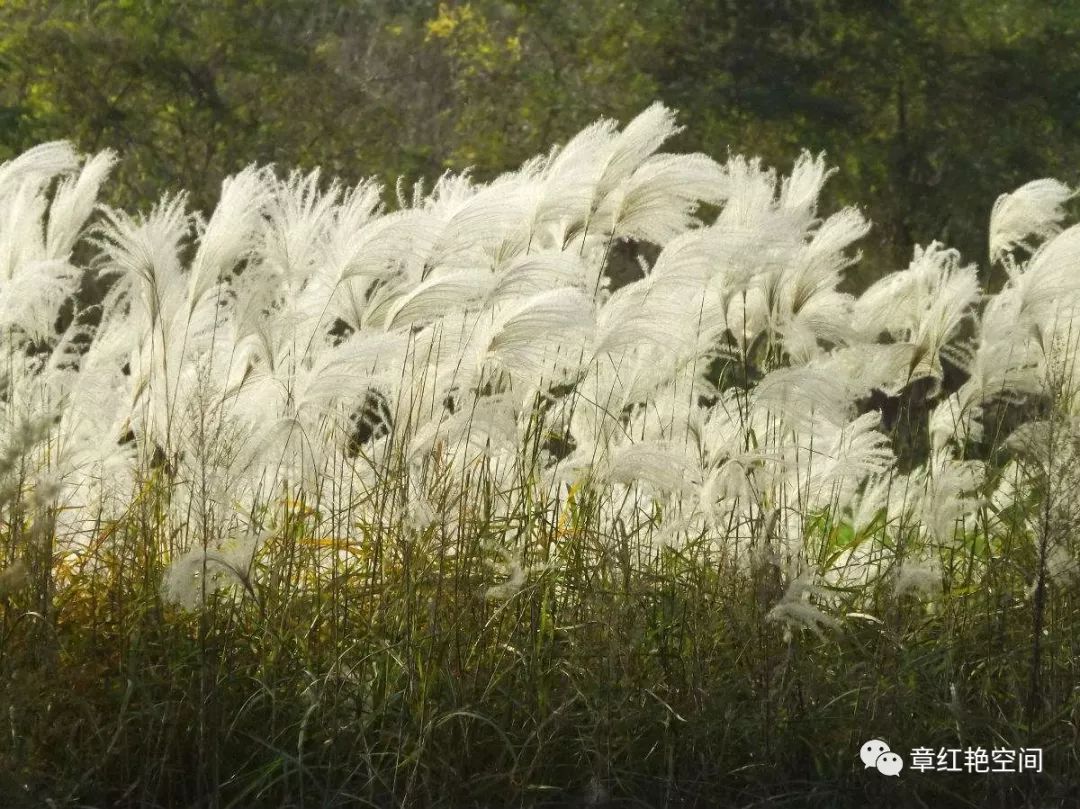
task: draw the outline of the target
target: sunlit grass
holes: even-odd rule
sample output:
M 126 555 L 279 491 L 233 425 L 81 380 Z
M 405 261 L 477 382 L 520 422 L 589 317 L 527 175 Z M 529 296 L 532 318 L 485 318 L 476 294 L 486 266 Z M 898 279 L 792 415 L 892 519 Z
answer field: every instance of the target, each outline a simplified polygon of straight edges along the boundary
M 854 208 L 821 218 L 815 200 L 829 173 L 822 159 L 804 155 L 783 180 L 755 161 L 655 154 L 675 128 L 670 112 L 656 105 L 621 131 L 603 121 L 552 154 L 484 187 L 451 176 L 387 214 L 373 184 L 350 190 L 251 168 L 224 185 L 221 206 L 205 221 L 172 196 L 145 217 L 110 211 L 86 232 L 108 157 L 83 165 L 65 144 L 48 145 L 0 168 L 0 203 L 9 214 L 0 389 L 0 677 L 6 726 L 0 741 L 0 805 L 246 807 L 588 805 L 707 806 L 1022 805 L 1029 795 L 1067 802 L 1077 762 L 1077 555 L 1080 389 L 1073 383 L 1080 280 L 1073 279 L 1080 229 L 1063 229 L 1063 185 L 1028 185 L 994 205 L 992 251 L 1011 279 L 991 295 L 955 252 L 933 243 L 856 298 L 837 289 L 869 224 Z M 857 749 L 874 735 L 903 753 L 915 747 L 1043 747 L 1047 772 L 1023 777 L 905 772 L 899 781 L 861 770 Z M 606 282 L 612 243 L 632 238 L 660 248 L 641 280 L 614 291 Z M 79 301 L 78 278 L 92 272 L 112 283 L 103 302 Z M 76 242 L 98 251 L 89 268 L 71 258 Z M 695 217 L 699 201 L 720 211 L 708 225 Z

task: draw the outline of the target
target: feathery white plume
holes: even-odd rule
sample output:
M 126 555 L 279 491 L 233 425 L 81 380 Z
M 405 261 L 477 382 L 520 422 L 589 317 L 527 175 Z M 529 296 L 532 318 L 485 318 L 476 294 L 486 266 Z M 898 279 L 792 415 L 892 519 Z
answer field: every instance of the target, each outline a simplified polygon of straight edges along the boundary
M 1053 179 L 1042 179 L 1029 182 L 1012 192 L 1000 195 L 994 203 L 990 217 L 989 234 L 989 253 L 992 262 L 1000 260 L 1005 253 L 1019 247 L 1031 250 L 1031 246 L 1027 240 L 1031 236 L 1038 238 L 1047 238 L 1060 232 L 1065 213 L 1062 206 L 1076 193 L 1065 184 Z

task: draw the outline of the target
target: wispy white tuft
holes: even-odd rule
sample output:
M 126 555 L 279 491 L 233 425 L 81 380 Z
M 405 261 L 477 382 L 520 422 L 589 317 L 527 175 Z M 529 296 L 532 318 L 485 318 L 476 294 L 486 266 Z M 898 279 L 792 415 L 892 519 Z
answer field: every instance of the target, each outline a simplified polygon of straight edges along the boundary
M 1008 252 L 1020 247 L 1030 251 L 1033 247 L 1028 241 L 1029 237 L 1044 239 L 1060 232 L 1065 215 L 1063 205 L 1076 193 L 1063 183 L 1052 179 L 1041 179 L 1027 183 L 1011 193 L 1000 195 L 994 203 L 990 218 L 989 233 L 989 249 L 991 261 L 998 261 Z

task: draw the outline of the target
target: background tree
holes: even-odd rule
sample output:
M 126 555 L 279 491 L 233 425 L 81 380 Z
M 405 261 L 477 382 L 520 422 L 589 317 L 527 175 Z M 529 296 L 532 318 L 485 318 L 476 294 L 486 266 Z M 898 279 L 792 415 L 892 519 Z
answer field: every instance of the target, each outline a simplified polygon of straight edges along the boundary
M 858 282 L 909 260 L 913 243 L 941 239 L 986 263 L 986 217 L 995 196 L 1037 176 L 1055 176 L 1072 184 L 1080 152 L 1080 9 L 1071 4 L 1026 0 L 935 2 L 931 0 L 681 0 L 637 0 L 420 2 L 416 0 L 214 0 L 52 0 L 15 0 L 0 4 L 0 157 L 8 157 L 41 140 L 66 137 L 86 151 L 111 146 L 124 157 L 111 189 L 116 204 L 147 205 L 165 188 L 188 188 L 199 208 L 211 206 L 223 177 L 254 161 L 309 168 L 317 165 L 350 181 L 373 175 L 392 183 L 472 167 L 479 178 L 490 177 L 575 132 L 601 114 L 625 120 L 656 98 L 679 108 L 686 130 L 675 148 L 753 153 L 786 170 L 802 148 L 825 152 L 841 169 L 828 188 L 836 203 L 861 202 L 876 226 Z

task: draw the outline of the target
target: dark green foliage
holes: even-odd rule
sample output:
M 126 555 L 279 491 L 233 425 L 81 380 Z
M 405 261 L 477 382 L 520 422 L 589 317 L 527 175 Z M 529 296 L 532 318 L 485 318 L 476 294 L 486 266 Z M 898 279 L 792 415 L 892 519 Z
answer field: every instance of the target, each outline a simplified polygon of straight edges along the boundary
M 280 0 L 160 3 L 17 0 L 0 5 L 0 157 L 9 157 L 42 140 L 73 137 L 84 152 L 112 146 L 125 158 L 114 183 L 115 202 L 149 204 L 162 188 L 188 188 L 199 206 L 209 206 L 223 177 L 254 161 L 323 169 L 350 182 L 373 174 L 386 180 L 432 178 L 445 169 L 473 166 L 482 178 L 512 168 L 604 114 L 625 120 L 656 98 L 679 109 L 687 131 L 677 148 L 754 153 L 785 170 L 801 149 L 825 150 L 841 170 L 829 188 L 838 201 L 862 203 L 878 229 L 860 281 L 908 262 L 913 243 L 941 239 L 983 264 L 989 205 L 998 194 L 1043 175 L 1074 183 L 1080 151 L 1080 14 L 1073 5 L 1029 0 L 940 2 L 913 0 L 868 3 L 845 0 L 589 0 L 585 2 L 323 3 Z

